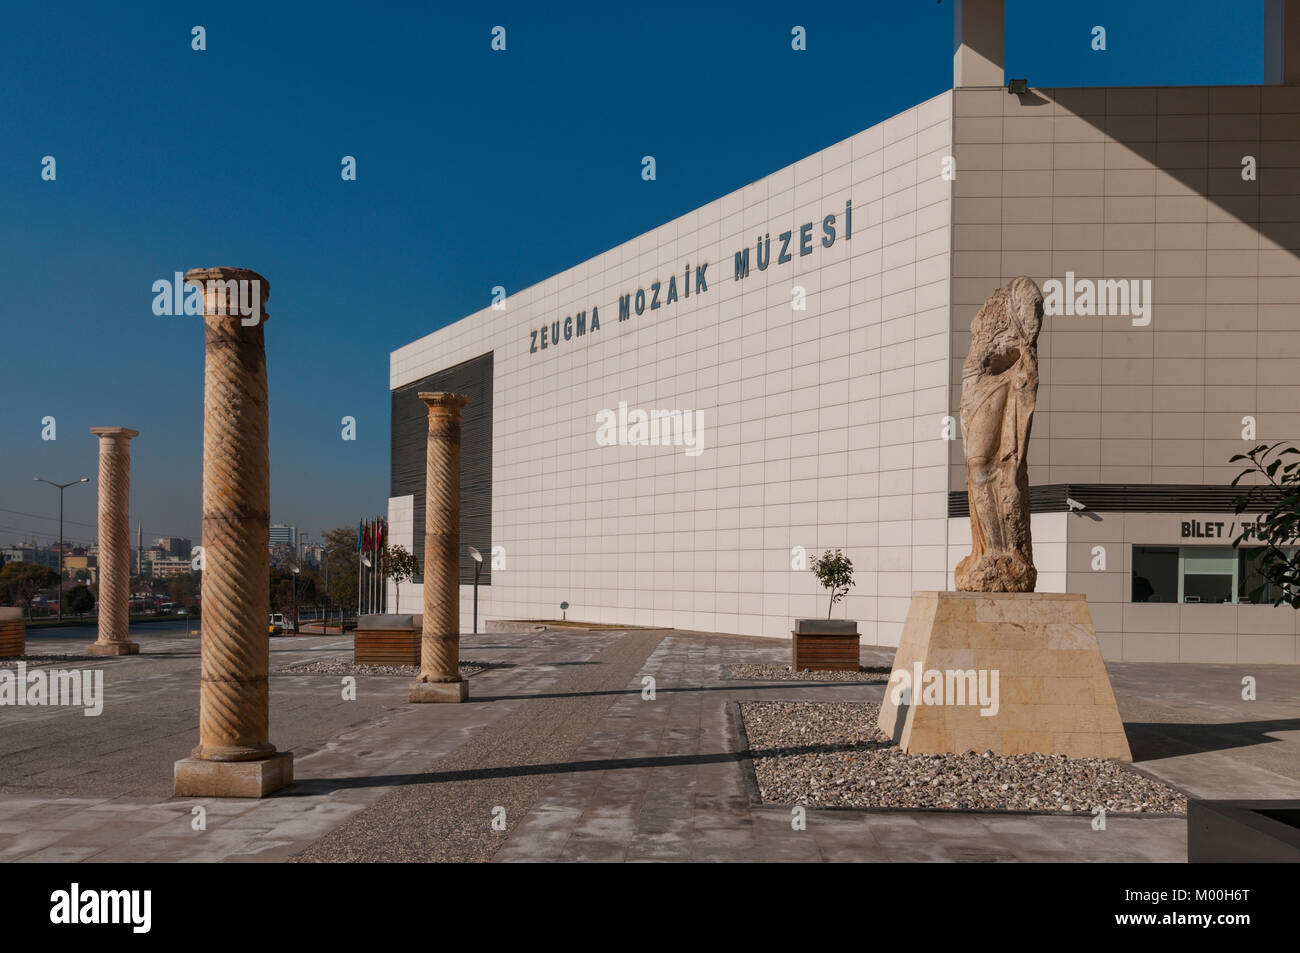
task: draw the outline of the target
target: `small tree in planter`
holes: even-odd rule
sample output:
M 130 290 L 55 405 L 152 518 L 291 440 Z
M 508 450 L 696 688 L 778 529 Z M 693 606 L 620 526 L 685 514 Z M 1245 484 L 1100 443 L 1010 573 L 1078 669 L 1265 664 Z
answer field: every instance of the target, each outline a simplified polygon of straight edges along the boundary
M 848 556 L 838 549 L 833 552 L 828 550 L 812 561 L 811 568 L 821 586 L 830 593 L 827 619 L 796 619 L 793 635 L 793 655 L 792 666 L 794 670 L 842 670 L 857 671 L 859 667 L 859 639 L 856 620 L 832 620 L 830 616 L 835 604 L 843 599 L 854 584 L 852 563 Z
M 383 567 L 385 576 L 392 579 L 395 585 L 397 606 L 395 608 L 400 609 L 400 585 L 404 582 L 411 581 L 417 573 L 418 565 L 414 555 L 400 545 L 392 545 L 385 548 L 383 556 Z
M 842 600 L 854 584 L 852 561 L 838 549 L 833 552 L 825 551 L 822 556 L 814 559 L 811 565 L 811 569 L 821 586 L 829 591 L 830 597 L 827 619 L 829 622 L 834 604 Z
M 386 582 L 390 578 L 395 584 L 397 604 L 392 610 L 368 614 L 359 618 L 354 638 L 353 657 L 354 664 L 397 665 L 420 665 L 422 631 L 415 623 L 414 615 L 400 612 L 400 587 L 403 582 L 413 580 L 418 565 L 414 556 L 401 545 L 389 545 L 384 547 L 380 557 L 382 574 Z

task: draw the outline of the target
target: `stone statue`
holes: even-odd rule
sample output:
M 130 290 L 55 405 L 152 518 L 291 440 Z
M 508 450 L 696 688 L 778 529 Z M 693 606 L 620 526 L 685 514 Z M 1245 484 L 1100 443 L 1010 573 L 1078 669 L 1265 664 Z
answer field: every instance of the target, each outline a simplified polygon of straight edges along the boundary
M 970 347 L 964 364 L 960 411 L 967 472 L 967 486 L 972 533 L 972 552 L 959 563 L 954 574 L 958 591 L 993 592 L 1034 592 L 1037 574 L 1032 558 L 1027 453 L 1038 384 L 1037 340 L 1043 317 L 1043 296 L 1034 281 L 1021 275 L 991 295 L 972 321 Z

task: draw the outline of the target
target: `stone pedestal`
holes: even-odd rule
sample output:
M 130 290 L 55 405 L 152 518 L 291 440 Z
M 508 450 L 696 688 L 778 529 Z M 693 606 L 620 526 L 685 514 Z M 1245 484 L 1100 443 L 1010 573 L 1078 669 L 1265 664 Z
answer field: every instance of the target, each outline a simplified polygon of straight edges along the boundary
M 268 410 L 264 328 L 268 316 L 260 306 L 269 296 L 269 283 L 256 272 L 237 268 L 212 268 L 187 271 L 185 281 L 204 287 L 205 361 L 204 417 L 202 631 L 199 743 L 189 758 L 176 762 L 175 779 L 177 795 L 261 797 L 292 782 L 292 757 L 269 744 L 268 632 L 269 508 Z M 256 304 L 255 314 L 242 315 L 236 304 Z
M 178 760 L 174 766 L 174 792 L 177 797 L 232 797 L 261 798 L 291 784 L 293 780 L 293 759 L 291 753 L 281 752 L 267 758 L 252 761 L 236 762 L 209 761 L 192 758 Z
M 85 651 L 92 656 L 117 656 L 139 654 L 139 645 L 129 640 L 130 559 L 129 503 L 130 440 L 138 435 L 138 431 L 121 427 L 94 427 L 89 430 L 99 438 L 98 501 L 98 638 Z
M 421 646 L 421 672 L 418 680 L 411 688 L 409 698 L 412 703 L 435 702 L 464 702 L 468 697 L 468 685 L 459 673 L 460 462 L 462 411 L 470 399 L 461 395 L 438 392 L 420 392 L 419 397 L 428 406 L 423 602 Z
M 467 680 L 462 678 L 455 682 L 416 682 L 411 687 L 409 695 L 409 701 L 415 703 L 458 703 L 468 700 L 469 694 L 469 685 Z
M 877 724 L 909 754 L 992 750 L 996 754 L 1040 753 L 1133 760 L 1083 594 L 962 592 L 915 592 L 913 596 Z M 981 684 L 990 690 L 991 704 L 981 705 L 978 689 Z M 904 683 L 911 688 L 910 699 L 898 697 Z

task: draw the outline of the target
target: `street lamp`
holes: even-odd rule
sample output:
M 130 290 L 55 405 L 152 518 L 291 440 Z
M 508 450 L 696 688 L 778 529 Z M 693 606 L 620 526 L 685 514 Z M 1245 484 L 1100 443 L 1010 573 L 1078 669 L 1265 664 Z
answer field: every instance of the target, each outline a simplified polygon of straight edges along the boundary
M 77 484 L 88 482 L 88 477 L 84 477 L 77 481 L 73 481 L 65 484 L 60 484 L 38 477 L 34 477 L 34 481 L 45 483 L 59 489 L 60 494 L 59 517 L 59 564 L 58 568 L 59 582 L 59 599 L 58 618 L 61 622 L 62 617 L 64 552 L 63 525 L 64 512 L 63 499 L 64 489 Z
M 476 561 L 474 583 L 474 625 L 473 632 L 477 635 L 478 597 L 479 578 L 482 570 L 483 561 L 482 556 L 476 548 L 469 546 L 468 553 Z
M 292 574 L 291 582 L 292 598 L 293 631 L 296 637 L 298 633 L 299 622 L 296 596 L 296 579 L 300 571 L 300 566 L 294 565 L 291 570 Z

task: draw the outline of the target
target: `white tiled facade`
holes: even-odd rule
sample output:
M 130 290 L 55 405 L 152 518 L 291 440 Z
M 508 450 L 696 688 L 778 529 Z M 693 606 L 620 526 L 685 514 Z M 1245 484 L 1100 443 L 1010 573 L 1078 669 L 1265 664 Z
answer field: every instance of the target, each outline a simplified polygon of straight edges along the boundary
M 390 384 L 394 389 L 491 351 L 494 355 L 492 542 L 507 561 L 480 592 L 481 618 L 550 619 L 567 600 L 569 618 L 787 638 L 794 618 L 824 616 L 828 603 L 810 572 L 792 570 L 793 550 L 845 549 L 855 564 L 856 587 L 833 614 L 858 620 L 865 644 L 896 645 L 912 591 L 949 588 L 948 452 L 937 423 L 949 412 L 951 184 L 935 173 L 952 149 L 952 92 L 945 93 L 507 299 L 505 310 L 484 309 L 392 353 Z M 625 401 L 630 408 L 702 411 L 704 453 L 688 457 L 681 447 L 601 447 L 596 442 L 597 413 Z M 618 299 L 706 264 L 707 290 L 692 294 L 620 322 Z M 597 307 L 601 329 L 532 352 L 532 330 Z M 391 539 L 409 546 L 415 533 L 410 496 L 390 501 Z M 768 233 L 774 245 L 766 271 L 756 269 L 755 239 Z M 734 255 L 745 247 L 751 252 L 749 277 L 733 279 Z M 400 610 L 419 612 L 420 586 L 405 584 Z M 838 237 L 828 249 L 821 243 L 823 218 L 834 214 Z M 791 261 L 778 263 L 778 235 L 792 229 Z M 811 253 L 799 255 L 799 228 L 813 222 Z M 807 310 L 792 308 L 794 287 L 806 289 Z M 469 621 L 471 588 L 462 585 L 462 621 Z M 844 239 L 844 210 L 852 200 L 852 237 Z

